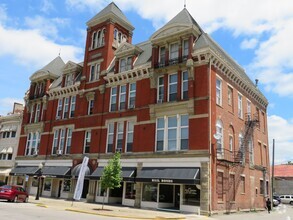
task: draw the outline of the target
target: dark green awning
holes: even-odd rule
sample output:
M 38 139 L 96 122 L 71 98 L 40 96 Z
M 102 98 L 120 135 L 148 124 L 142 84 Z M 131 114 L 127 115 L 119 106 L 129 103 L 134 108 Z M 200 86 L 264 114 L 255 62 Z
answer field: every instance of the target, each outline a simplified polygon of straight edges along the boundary
M 70 173 L 71 167 L 65 166 L 44 166 L 42 170 L 42 175 L 44 176 L 57 177 L 61 177 L 61 178 L 66 176 L 69 177 L 70 175 Z
M 10 171 L 10 175 L 15 175 L 15 176 L 19 175 L 20 176 L 27 175 L 32 176 L 36 174 L 39 170 L 40 168 L 37 166 L 16 166 L 18 167 L 13 168 L 11 172 Z
M 133 181 L 133 179 L 135 176 L 136 172 L 136 168 L 134 167 L 122 167 L 122 173 L 121 175 L 124 181 Z M 103 173 L 104 167 L 97 167 L 97 168 L 92 174 L 92 175 L 88 178 L 93 179 L 99 180 L 101 177 Z

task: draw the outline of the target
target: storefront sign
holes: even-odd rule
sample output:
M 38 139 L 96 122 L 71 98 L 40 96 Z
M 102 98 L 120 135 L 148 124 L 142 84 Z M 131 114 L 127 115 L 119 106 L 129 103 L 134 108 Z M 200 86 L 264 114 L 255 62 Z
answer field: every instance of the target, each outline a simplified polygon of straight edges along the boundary
M 173 183 L 173 180 L 169 179 L 152 179 L 152 182 L 159 183 Z

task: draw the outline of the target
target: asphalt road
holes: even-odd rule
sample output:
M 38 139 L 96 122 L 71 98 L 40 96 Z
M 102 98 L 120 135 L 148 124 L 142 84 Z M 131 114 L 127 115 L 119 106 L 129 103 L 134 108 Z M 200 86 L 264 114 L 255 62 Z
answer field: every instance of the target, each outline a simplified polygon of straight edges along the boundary
M 1 200 L 0 203 L 0 219 L 3 220 L 20 220 L 18 219 L 25 220 L 52 220 L 56 219 L 69 220 L 111 220 L 125 220 L 125 218 L 119 218 L 109 217 L 79 213 L 72 212 L 68 211 L 58 210 L 50 208 L 47 208 L 36 206 L 36 204 L 28 203 L 12 203 Z

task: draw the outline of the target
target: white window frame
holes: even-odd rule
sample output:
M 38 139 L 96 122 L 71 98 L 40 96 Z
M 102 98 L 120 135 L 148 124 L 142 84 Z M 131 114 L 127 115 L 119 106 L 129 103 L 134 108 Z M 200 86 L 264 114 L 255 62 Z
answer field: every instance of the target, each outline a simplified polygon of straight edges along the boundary
M 217 120 L 216 125 L 216 133 L 219 138 L 218 137 L 217 144 L 217 154 L 218 158 L 222 158 L 224 155 L 224 131 L 223 124 L 221 120 Z
M 242 119 L 243 119 L 243 97 L 239 92 L 238 94 L 238 117 Z
M 247 99 L 247 119 L 250 121 L 252 118 L 251 105 L 251 101 Z
M 105 152 L 108 153 L 112 153 L 114 146 L 114 138 L 115 128 L 115 124 L 116 123 L 112 122 L 108 124 L 107 135 L 107 141 L 106 148 Z M 108 151 L 108 148 L 110 137 L 112 137 L 112 144 L 111 142 L 112 146 L 112 151 Z M 112 129 L 109 128 L 113 127 L 112 128 Z M 112 131 L 112 132 L 109 131 L 113 130 Z
M 227 90 L 228 95 L 227 93 L 228 97 L 227 96 L 228 99 L 228 104 L 229 106 L 233 106 L 233 88 L 229 86 L 228 87 L 228 92 Z
M 87 115 L 92 115 L 93 114 L 94 104 L 94 99 L 90 99 L 88 102 L 88 108 Z
M 233 152 L 234 144 L 234 139 L 232 134 L 229 134 L 229 148 L 230 152 Z
M 39 122 L 40 118 L 40 115 L 41 105 L 42 104 L 38 103 L 36 105 L 36 110 L 34 119 L 34 123 L 35 123 Z
M 57 107 L 56 116 L 56 120 L 57 120 L 62 118 L 62 114 L 63 102 L 63 98 L 59 98 L 61 99 L 58 99 Z
M 33 121 L 34 113 L 35 108 L 35 104 L 33 104 L 31 105 L 30 114 L 30 123 L 34 122 Z
M 169 56 L 170 60 L 178 59 L 179 57 L 179 43 L 178 42 L 170 44 L 169 49 Z
M 66 129 L 64 128 L 65 129 L 60 129 L 59 132 L 59 145 L 57 151 L 58 153 L 60 150 L 62 155 L 64 153 L 65 143 L 65 139 Z M 59 152 L 58 154 L 60 154 Z
M 174 74 L 169 74 L 168 77 L 168 101 L 169 103 L 170 99 L 171 92 L 170 94 L 171 86 L 176 85 L 176 99 L 175 100 L 171 100 L 171 101 L 175 101 L 177 100 L 178 92 L 178 73 L 172 73 Z M 171 76 L 174 76 L 175 75 L 177 76 L 177 80 L 176 82 L 172 82 L 171 84 L 170 80 L 171 82 Z M 171 93 L 173 94 L 175 94 L 175 93 Z
M 67 132 L 65 133 L 67 133 L 66 137 L 66 141 L 64 154 L 70 154 L 71 147 L 72 143 L 72 128 L 67 128 Z
M 100 74 L 100 63 L 96 63 L 91 65 L 90 66 L 90 75 L 89 80 L 90 82 L 97 81 L 99 80 Z
M 64 104 L 62 116 L 63 119 L 68 118 L 69 114 L 69 107 L 70 97 L 65 97 L 64 100 Z M 67 113 L 67 117 L 66 115 Z
M 166 48 L 167 47 L 163 46 L 161 48 L 160 46 L 159 53 L 159 60 L 160 66 L 165 66 L 166 62 Z
M 127 99 L 126 95 L 127 87 L 126 85 L 121 85 L 119 89 L 119 100 L 118 105 L 119 103 L 118 109 L 121 110 L 125 110 L 126 108 L 126 104 L 127 102 L 126 97 Z M 120 105 L 122 104 L 124 103 L 124 107 Z M 124 89 L 124 92 L 121 90 Z M 125 100 L 122 100 L 123 99 Z
M 96 43 L 97 39 L 97 32 L 96 31 L 92 33 L 92 38 L 91 45 L 92 43 L 91 48 L 94 49 L 97 47 L 97 41 Z
M 128 121 L 127 124 L 127 131 L 125 145 L 125 152 L 131 152 L 133 151 L 133 147 L 134 133 L 134 122 L 130 121 Z M 131 150 L 128 150 L 128 144 L 129 144 L 133 145 L 131 146 Z M 132 138 L 129 137 L 132 135 Z
M 184 39 L 183 41 L 182 54 L 183 58 L 188 56 L 189 54 L 189 39 Z M 185 59 L 187 59 L 186 57 Z
M 221 79 L 217 77 L 216 80 L 216 104 L 222 106 L 222 81 Z
M 117 152 L 117 150 L 122 152 L 123 147 L 124 127 L 124 121 L 120 122 L 117 122 L 116 133 L 116 141 L 115 152 Z M 118 141 L 120 140 L 122 141 L 121 146 L 121 148 L 118 148 Z M 122 127 L 119 126 L 121 125 Z M 120 129 L 121 128 L 123 129 Z
M 109 111 L 112 112 L 117 110 L 117 87 L 112 87 L 111 89 L 111 93 L 110 102 Z M 115 109 L 112 110 L 112 105 L 115 105 Z M 114 94 L 113 91 L 115 88 L 116 92 Z
M 158 90 L 157 88 L 157 100 L 158 104 L 159 102 L 163 102 L 164 100 L 164 94 L 165 90 L 164 81 L 164 79 L 165 81 L 164 76 L 160 76 L 159 78 L 158 76 L 157 86 Z M 163 91 L 162 90 L 162 94 L 160 94 L 160 89 L 161 87 Z M 162 79 L 162 84 L 160 84 L 160 79 Z
M 87 130 L 86 132 L 85 130 L 84 142 L 83 153 L 90 153 L 91 139 L 91 130 Z M 87 147 L 89 152 L 86 152 L 86 149 Z M 88 144 L 89 142 L 89 146 Z
M 69 86 L 73 85 L 74 79 L 74 74 L 73 73 L 71 74 L 67 74 L 65 77 L 65 87 L 68 86 Z
M 182 71 L 181 78 L 182 78 L 181 81 L 181 99 L 185 99 L 184 100 L 188 99 L 188 75 L 188 71 L 186 70 L 184 71 Z M 187 84 L 187 90 L 185 91 L 184 90 L 184 85 Z M 184 97 L 184 92 L 186 92 L 187 92 L 187 97 Z M 184 76 L 187 75 L 187 79 L 184 79 Z
M 71 100 L 70 104 L 69 117 L 70 118 L 74 117 L 75 108 L 76 104 L 76 96 L 72 96 L 70 102 Z
M 129 86 L 129 93 L 128 104 L 128 108 L 131 109 L 135 108 L 136 91 L 136 83 L 130 83 Z
M 58 154 L 57 153 L 58 148 L 59 144 L 59 129 L 54 130 L 54 133 L 52 146 L 52 150 L 51 154 L 54 155 Z M 55 148 L 55 153 L 54 151 Z

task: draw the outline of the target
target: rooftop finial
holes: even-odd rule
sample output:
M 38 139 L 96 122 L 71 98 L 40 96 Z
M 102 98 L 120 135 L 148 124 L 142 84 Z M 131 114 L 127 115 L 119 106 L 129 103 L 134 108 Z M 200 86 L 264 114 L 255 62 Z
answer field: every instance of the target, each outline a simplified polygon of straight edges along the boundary
M 184 0 L 184 8 L 186 8 L 186 0 Z
M 60 47 L 58 56 L 60 56 L 61 52 L 61 48 Z

